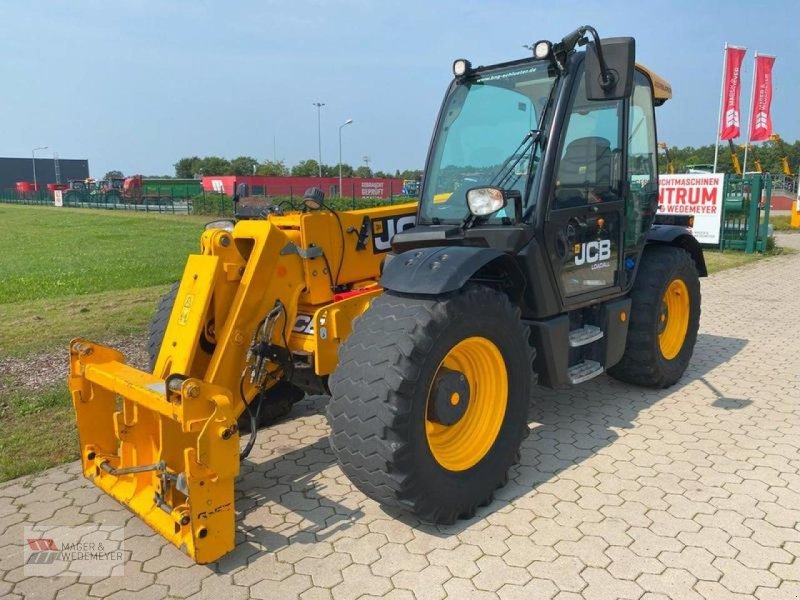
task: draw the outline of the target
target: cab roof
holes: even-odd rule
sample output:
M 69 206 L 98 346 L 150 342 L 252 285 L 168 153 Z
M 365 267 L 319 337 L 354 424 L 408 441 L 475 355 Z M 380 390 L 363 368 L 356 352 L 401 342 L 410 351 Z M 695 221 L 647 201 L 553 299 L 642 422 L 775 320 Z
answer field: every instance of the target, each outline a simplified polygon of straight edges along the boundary
M 637 63 L 636 68 L 645 73 L 651 80 L 653 85 L 654 103 L 658 107 L 668 100 L 672 98 L 672 90 L 671 85 L 667 81 L 645 66 Z

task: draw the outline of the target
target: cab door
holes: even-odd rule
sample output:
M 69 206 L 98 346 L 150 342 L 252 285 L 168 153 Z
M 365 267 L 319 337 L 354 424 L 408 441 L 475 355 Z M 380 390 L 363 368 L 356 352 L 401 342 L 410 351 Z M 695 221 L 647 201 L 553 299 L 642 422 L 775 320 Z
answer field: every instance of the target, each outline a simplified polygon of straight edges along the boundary
M 565 307 L 574 306 L 595 298 L 618 293 L 620 288 L 625 201 L 625 188 L 622 175 L 624 152 L 624 100 L 590 101 L 586 98 L 584 76 L 580 74 L 571 99 L 571 105 L 559 144 L 555 180 L 549 199 L 544 229 L 549 261 Z

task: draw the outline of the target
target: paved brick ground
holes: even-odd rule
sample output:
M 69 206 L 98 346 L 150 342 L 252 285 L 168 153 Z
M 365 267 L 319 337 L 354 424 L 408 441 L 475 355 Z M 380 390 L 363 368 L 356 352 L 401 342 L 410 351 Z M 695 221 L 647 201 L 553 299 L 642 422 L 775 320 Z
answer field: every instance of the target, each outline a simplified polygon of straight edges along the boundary
M 703 283 L 704 302 L 701 333 L 690 369 L 679 385 L 660 392 L 625 386 L 605 377 L 567 392 L 538 391 L 530 413 L 531 432 L 509 485 L 473 520 L 450 527 L 429 527 L 400 514 L 388 513 L 355 491 L 337 468 L 328 447 L 321 400 L 300 404 L 297 418 L 264 432 L 238 482 L 238 547 L 218 564 L 199 567 L 80 477 L 75 463 L 0 486 L 0 598 L 55 598 L 257 598 L 261 599 L 438 598 L 586 598 L 675 599 L 717 598 L 800 599 L 800 328 L 796 319 L 800 288 L 800 254 L 718 274 Z M 80 524 L 88 521 L 126 525 L 128 559 L 124 578 L 24 578 L 22 571 L 22 526 L 27 523 Z M 800 236 L 788 236 L 783 242 L 800 248 Z

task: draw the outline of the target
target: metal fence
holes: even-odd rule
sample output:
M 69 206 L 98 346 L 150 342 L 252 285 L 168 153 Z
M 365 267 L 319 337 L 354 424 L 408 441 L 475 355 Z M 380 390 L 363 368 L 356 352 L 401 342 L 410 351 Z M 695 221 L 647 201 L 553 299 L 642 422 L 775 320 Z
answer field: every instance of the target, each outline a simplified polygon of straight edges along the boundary
M 104 192 L 80 190 L 62 190 L 62 206 L 68 208 L 87 208 L 161 213 L 181 215 L 202 215 L 222 217 L 233 217 L 235 209 L 233 199 L 227 195 L 202 191 L 194 195 L 183 195 L 174 185 L 161 188 L 150 186 L 141 196 L 127 199 L 114 190 Z M 328 205 L 338 210 L 351 210 L 404 202 L 413 202 L 417 199 L 403 196 L 392 195 L 387 198 L 332 198 L 325 200 Z M 18 192 L 14 190 L 0 191 L 0 203 L 27 205 L 55 206 L 54 192 L 44 190 L 33 192 Z M 290 208 L 302 208 L 302 190 L 295 190 L 290 186 L 285 196 L 268 196 L 243 198 L 242 203 L 272 204 Z

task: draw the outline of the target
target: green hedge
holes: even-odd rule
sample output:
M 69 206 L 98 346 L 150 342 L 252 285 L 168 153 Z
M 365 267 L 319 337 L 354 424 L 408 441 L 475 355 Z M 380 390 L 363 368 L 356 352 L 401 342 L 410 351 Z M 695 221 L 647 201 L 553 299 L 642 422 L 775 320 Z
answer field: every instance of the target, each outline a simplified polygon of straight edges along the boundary
M 195 196 L 192 200 L 192 214 L 226 217 L 232 217 L 234 213 L 234 205 L 231 197 L 223 194 L 211 193 L 206 193 Z M 416 201 L 412 198 L 397 197 L 389 199 L 373 198 L 358 198 L 354 200 L 350 198 L 329 198 L 325 200 L 327 206 L 338 211 L 369 208 Z M 303 207 L 301 198 L 279 197 L 270 197 L 271 204 L 281 206 L 287 211 L 294 209 L 299 210 Z

